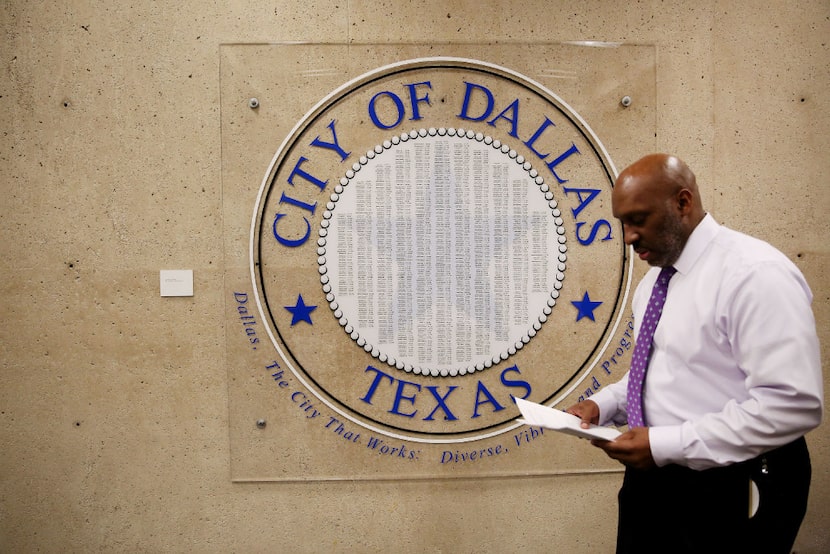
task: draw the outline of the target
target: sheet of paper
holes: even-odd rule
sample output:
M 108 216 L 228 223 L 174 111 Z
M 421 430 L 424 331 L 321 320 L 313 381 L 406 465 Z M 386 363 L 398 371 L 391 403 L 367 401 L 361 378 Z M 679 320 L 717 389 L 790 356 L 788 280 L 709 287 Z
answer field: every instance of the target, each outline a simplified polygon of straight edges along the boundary
M 750 478 L 749 485 L 750 483 L 749 506 L 749 519 L 753 518 L 757 511 L 759 507 L 760 498 L 759 497 L 759 490 L 757 484 Z
M 516 398 L 516 402 L 523 417 L 520 421 L 526 424 L 538 426 L 589 439 L 613 440 L 622 433 L 613 428 L 593 425 L 586 429 L 581 427 L 581 420 L 577 417 L 562 411 L 522 399 Z

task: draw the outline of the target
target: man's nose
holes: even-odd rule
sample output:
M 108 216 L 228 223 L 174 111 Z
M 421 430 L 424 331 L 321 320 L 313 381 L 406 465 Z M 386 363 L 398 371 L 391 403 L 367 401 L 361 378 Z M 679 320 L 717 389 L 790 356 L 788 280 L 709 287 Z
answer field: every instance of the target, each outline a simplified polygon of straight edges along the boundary
M 626 245 L 630 245 L 635 243 L 639 238 L 638 233 L 628 225 L 623 224 L 624 241 Z

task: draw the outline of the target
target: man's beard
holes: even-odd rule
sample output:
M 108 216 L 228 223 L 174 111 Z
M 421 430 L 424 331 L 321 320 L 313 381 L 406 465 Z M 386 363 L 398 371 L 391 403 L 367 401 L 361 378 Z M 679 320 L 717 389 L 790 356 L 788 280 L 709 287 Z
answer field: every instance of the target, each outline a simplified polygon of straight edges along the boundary
M 661 249 L 661 255 L 653 260 L 648 260 L 650 265 L 658 267 L 666 267 L 675 263 L 680 256 L 685 244 L 684 234 L 681 218 L 671 212 L 667 211 L 663 223 L 660 235 L 665 239 Z

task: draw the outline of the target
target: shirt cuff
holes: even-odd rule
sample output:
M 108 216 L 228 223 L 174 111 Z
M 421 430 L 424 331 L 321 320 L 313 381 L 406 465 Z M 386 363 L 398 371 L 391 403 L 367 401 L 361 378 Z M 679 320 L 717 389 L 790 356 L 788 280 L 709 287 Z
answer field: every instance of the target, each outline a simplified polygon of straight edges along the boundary
M 615 397 L 607 390 L 601 390 L 589 398 L 589 399 L 595 402 L 599 408 L 600 412 L 598 424 L 602 426 L 607 425 L 618 414 L 619 408 Z
M 680 465 L 685 465 L 684 460 L 682 437 L 682 425 L 673 425 L 669 426 L 649 427 L 649 440 L 652 457 L 657 466 L 661 467 L 672 463 Z

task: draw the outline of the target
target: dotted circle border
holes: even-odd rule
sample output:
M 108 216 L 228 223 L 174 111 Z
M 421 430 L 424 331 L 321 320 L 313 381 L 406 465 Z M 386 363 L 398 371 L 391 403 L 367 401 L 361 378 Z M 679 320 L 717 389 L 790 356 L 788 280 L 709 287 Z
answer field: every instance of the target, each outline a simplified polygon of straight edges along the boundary
M 499 140 L 486 135 L 469 130 L 442 127 L 416 130 L 394 136 L 368 151 L 342 177 L 330 197 L 320 225 L 317 254 L 321 284 L 330 308 L 340 325 L 355 343 L 383 363 L 400 370 L 420 375 L 443 376 L 458 376 L 485 370 L 507 359 L 528 344 L 546 321 L 557 301 L 566 269 L 567 247 L 561 212 L 550 188 L 539 174 L 524 157 Z M 360 169 L 377 156 L 401 143 L 430 136 L 455 136 L 477 141 L 490 146 L 515 160 L 530 176 L 545 196 L 554 218 L 559 245 L 559 250 L 556 280 L 543 312 L 524 336 L 515 344 L 491 359 L 472 366 L 457 368 L 427 368 L 405 363 L 387 355 L 366 341 L 343 314 L 332 291 L 325 258 L 328 230 L 332 214 L 341 195 Z

